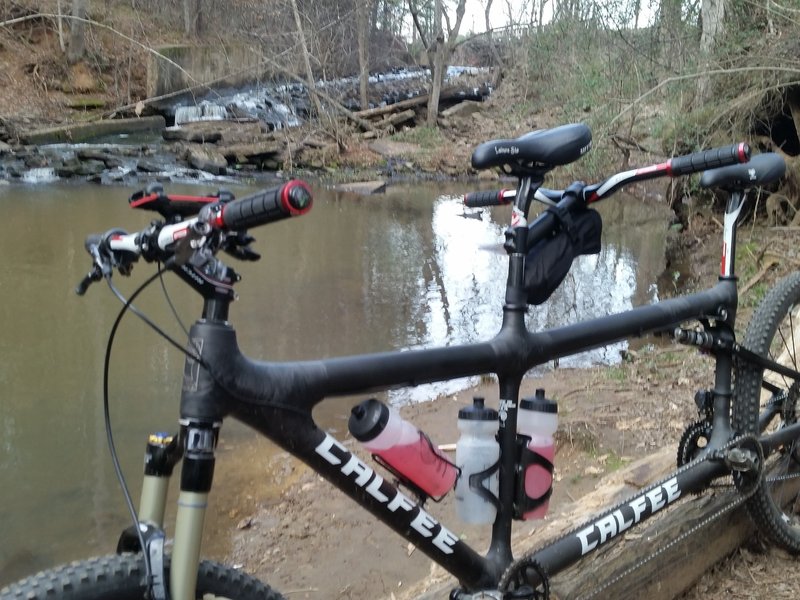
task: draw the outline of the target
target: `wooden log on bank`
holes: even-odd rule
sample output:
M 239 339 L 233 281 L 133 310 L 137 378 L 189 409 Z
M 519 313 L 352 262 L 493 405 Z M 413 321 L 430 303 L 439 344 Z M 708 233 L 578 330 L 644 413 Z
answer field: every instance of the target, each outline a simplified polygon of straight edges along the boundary
M 165 120 L 163 116 L 159 116 L 122 119 L 112 119 L 96 121 L 85 123 L 75 123 L 63 125 L 22 133 L 20 135 L 20 139 L 23 144 L 36 145 L 58 143 L 77 143 L 105 136 L 143 132 L 161 133 L 165 128 Z
M 412 108 L 398 113 L 390 115 L 375 123 L 376 126 L 382 129 L 398 125 L 399 124 L 414 119 L 416 114 Z
M 603 588 L 594 598 L 622 600 L 646 598 L 650 600 L 671 600 L 694 585 L 701 575 L 730 554 L 752 535 L 754 528 L 742 505 L 678 541 L 675 540 L 734 499 L 736 491 L 721 488 L 718 492 L 685 498 L 678 505 L 613 541 L 576 565 L 551 578 L 551 598 L 562 600 L 575 600 L 586 597 Z M 584 523 L 588 517 L 625 500 L 648 485 L 661 479 L 674 470 L 675 451 L 670 446 L 604 478 L 592 492 L 560 512 L 531 535 L 514 535 L 512 543 L 515 556 L 519 557 Z M 408 600 L 433 600 L 444 598 L 457 582 L 437 565 L 429 578 L 408 588 L 402 596 L 394 596 Z M 663 548 L 658 556 L 640 565 L 643 558 Z M 623 572 L 628 575 L 615 580 Z
M 353 115 L 361 119 L 372 119 L 389 114 L 398 113 L 405 110 L 427 104 L 429 96 L 429 94 L 423 94 L 418 96 L 387 105 L 355 112 Z M 464 99 L 472 93 L 472 88 L 467 88 L 460 86 L 452 86 L 442 89 L 440 95 L 440 103 L 452 100 L 464 96 Z

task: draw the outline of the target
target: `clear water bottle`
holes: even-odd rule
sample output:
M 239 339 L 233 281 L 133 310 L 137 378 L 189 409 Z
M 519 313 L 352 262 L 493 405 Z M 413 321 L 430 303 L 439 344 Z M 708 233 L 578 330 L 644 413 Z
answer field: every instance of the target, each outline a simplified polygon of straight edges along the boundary
M 557 414 L 558 410 L 557 403 L 546 398 L 544 389 L 536 389 L 534 397 L 521 399 L 518 415 L 518 433 L 531 438 L 527 445 L 528 450 L 538 456 L 526 467 L 524 475 L 524 489 L 528 506 L 540 500 L 542 501 L 536 506 L 522 513 L 522 518 L 526 520 L 543 518 L 549 509 L 549 493 L 552 488 L 555 445 L 553 436 L 556 431 L 558 422 Z
M 496 436 L 499 428 L 498 411 L 484 407 L 484 397 L 475 397 L 472 406 L 462 408 L 458 413 L 458 428 L 461 434 L 456 446 L 456 465 L 461 471 L 456 483 L 455 494 L 457 514 L 464 522 L 476 524 L 490 523 L 494 521 L 497 510 L 495 503 L 487 495 L 497 498 L 499 490 L 499 476 L 498 465 L 500 450 Z M 494 471 L 477 480 L 470 481 L 471 476 L 486 471 L 493 467 Z
M 408 481 L 432 498 L 440 498 L 453 488 L 457 475 L 457 469 L 431 441 L 428 437 L 409 422 L 403 419 L 395 409 L 389 407 L 376 399 L 369 399 L 352 408 L 348 425 L 351 434 L 401 478 Z

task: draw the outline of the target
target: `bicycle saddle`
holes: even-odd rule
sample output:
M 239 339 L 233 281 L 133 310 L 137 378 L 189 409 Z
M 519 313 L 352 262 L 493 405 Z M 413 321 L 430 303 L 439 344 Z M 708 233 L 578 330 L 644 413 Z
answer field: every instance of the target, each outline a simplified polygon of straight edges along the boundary
M 741 189 L 760 186 L 776 181 L 785 175 L 785 161 L 780 155 L 773 153 L 762 153 L 751 158 L 748 162 L 740 164 L 704 171 L 700 180 L 700 186 L 704 188 L 716 187 L 734 189 Z
M 590 129 L 585 124 L 570 124 L 550 129 L 533 131 L 515 139 L 504 139 L 488 141 L 479 145 L 472 154 L 471 165 L 477 170 L 495 167 L 507 167 L 512 171 L 544 171 L 573 162 L 591 149 L 592 135 Z

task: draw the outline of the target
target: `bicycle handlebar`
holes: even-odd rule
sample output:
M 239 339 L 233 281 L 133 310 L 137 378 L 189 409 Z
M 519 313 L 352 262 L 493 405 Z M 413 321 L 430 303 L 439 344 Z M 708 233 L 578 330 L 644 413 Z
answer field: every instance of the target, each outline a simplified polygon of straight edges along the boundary
M 304 181 L 293 180 L 275 188 L 261 191 L 241 199 L 205 205 L 195 217 L 174 223 L 164 224 L 156 221 L 140 232 L 130 233 L 117 229 L 102 235 L 92 234 L 86 238 L 85 247 L 93 260 L 92 270 L 78 283 L 75 292 L 82 296 L 93 282 L 110 276 L 116 267 L 124 274 L 128 274 L 134 262 L 141 256 L 148 260 L 167 260 L 175 256 L 179 241 L 188 240 L 192 252 L 204 244 L 213 244 L 212 253 L 222 248 L 230 251 L 230 245 L 224 245 L 226 239 L 241 244 L 241 240 L 234 239 L 249 228 L 304 214 L 312 208 L 313 200 L 310 188 Z M 241 255 L 241 248 L 238 258 L 254 259 Z M 250 256 L 259 256 L 250 252 Z
M 280 187 L 259 192 L 244 198 L 230 202 L 224 205 L 217 218 L 216 224 L 227 230 L 240 230 L 265 224 L 293 216 L 298 216 L 310 211 L 313 201 L 309 187 L 303 181 L 293 180 Z
M 747 162 L 750 157 L 750 148 L 745 142 L 719 148 L 702 151 L 683 156 L 675 157 L 668 161 L 671 176 L 679 176 L 703 171 L 714 168 Z
M 750 155 L 750 148 L 745 142 L 671 158 L 663 163 L 618 173 L 599 183 L 584 186 L 581 193 L 581 199 L 586 203 L 596 202 L 612 194 L 625 185 L 635 182 L 664 176 L 675 177 L 703 171 L 714 168 L 748 162 Z M 516 190 L 491 190 L 489 191 L 467 193 L 464 197 L 464 204 L 469 207 L 499 206 L 512 202 L 516 196 Z M 560 201 L 563 195 L 563 190 L 552 190 L 541 187 L 535 190 L 534 199 L 549 204 Z
M 516 196 L 516 190 L 500 189 L 502 190 L 495 190 L 472 192 L 465 194 L 464 199 L 464 204 L 469 207 L 476 208 L 480 207 L 504 205 L 513 201 Z

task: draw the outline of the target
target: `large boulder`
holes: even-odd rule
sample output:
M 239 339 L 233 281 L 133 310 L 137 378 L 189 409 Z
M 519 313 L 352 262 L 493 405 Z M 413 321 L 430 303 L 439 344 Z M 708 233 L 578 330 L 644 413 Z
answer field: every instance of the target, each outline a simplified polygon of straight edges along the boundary
M 223 175 L 227 173 L 228 164 L 224 155 L 218 150 L 207 145 L 200 145 L 192 144 L 187 147 L 185 159 L 191 167 L 216 175 Z

